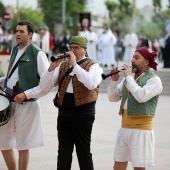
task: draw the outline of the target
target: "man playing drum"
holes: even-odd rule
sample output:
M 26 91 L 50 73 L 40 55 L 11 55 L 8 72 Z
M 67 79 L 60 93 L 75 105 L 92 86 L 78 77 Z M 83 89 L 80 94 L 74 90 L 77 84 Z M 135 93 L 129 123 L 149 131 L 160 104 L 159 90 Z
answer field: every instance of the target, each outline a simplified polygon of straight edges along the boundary
M 27 170 L 28 166 L 29 158 L 29 149 L 38 147 L 43 146 L 43 139 L 41 123 L 40 116 L 40 104 L 38 98 L 46 94 L 47 93 L 40 88 L 39 83 L 41 77 L 45 70 L 47 70 L 49 66 L 49 63 L 45 54 L 43 51 L 33 44 L 32 45 L 31 41 L 34 31 L 34 27 L 30 22 L 26 21 L 21 21 L 17 23 L 16 32 L 16 40 L 18 44 L 13 49 L 11 55 L 7 76 L 7 82 L 5 77 L 0 78 L 0 85 L 5 86 L 6 92 L 12 96 L 14 101 L 10 103 L 12 107 L 10 121 L 6 124 L 0 127 L 0 149 L 9 170 L 16 170 L 17 165 L 14 153 L 13 148 L 17 149 L 19 154 L 18 167 L 19 170 Z M 18 83 L 18 89 L 14 90 L 17 81 Z M 18 64 L 15 70 L 14 69 L 17 62 Z

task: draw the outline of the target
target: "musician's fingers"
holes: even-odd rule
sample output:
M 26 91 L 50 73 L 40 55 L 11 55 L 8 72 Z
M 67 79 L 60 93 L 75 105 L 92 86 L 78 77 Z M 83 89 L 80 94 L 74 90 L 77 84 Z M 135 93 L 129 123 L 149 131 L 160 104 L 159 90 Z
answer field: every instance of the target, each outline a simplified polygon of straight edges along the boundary
M 21 103 L 21 102 L 18 96 L 17 95 L 14 97 L 14 101 L 19 104 Z

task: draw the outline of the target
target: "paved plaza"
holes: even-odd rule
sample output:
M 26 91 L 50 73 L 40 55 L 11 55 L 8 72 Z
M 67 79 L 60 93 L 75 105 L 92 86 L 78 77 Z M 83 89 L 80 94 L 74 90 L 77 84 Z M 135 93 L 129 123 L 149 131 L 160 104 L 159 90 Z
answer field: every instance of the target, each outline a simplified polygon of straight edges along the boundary
M 117 132 L 120 126 L 121 118 L 118 113 L 120 102 L 112 103 L 108 101 L 106 93 L 99 93 L 99 97 L 97 103 L 97 112 L 92 135 L 92 151 L 94 163 L 94 170 L 112 170 L 113 162 L 113 153 Z M 53 91 L 49 93 L 49 94 L 42 98 L 40 100 L 42 108 L 42 122 L 44 137 L 44 147 L 37 148 L 30 151 L 30 157 L 29 170 L 56 170 L 57 149 L 58 145 L 57 138 L 56 122 L 57 116 L 57 108 L 54 107 L 52 101 L 56 92 L 57 91 Z M 155 162 L 155 167 L 147 168 L 147 170 L 170 170 L 170 115 L 170 96 L 162 96 L 161 94 L 159 101 L 155 118 L 154 126 L 156 139 Z M 74 151 L 73 158 L 72 170 L 79 170 L 77 159 L 75 152 Z M 0 155 L 0 170 L 7 170 L 1 154 Z M 130 162 L 127 170 L 132 170 Z M 15 150 L 15 151 L 17 155 L 17 151 Z

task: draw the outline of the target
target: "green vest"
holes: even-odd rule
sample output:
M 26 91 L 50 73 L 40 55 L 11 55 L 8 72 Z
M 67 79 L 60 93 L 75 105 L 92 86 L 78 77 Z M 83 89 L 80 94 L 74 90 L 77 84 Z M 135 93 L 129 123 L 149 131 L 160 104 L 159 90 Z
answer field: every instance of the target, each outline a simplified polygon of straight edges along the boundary
M 32 88 L 38 85 L 39 83 L 40 78 L 37 71 L 37 56 L 38 52 L 42 49 L 40 49 L 36 46 L 34 44 L 30 44 L 26 49 L 24 55 L 20 61 L 19 60 L 18 67 L 19 85 L 19 92 L 22 92 Z M 17 53 L 18 49 L 18 45 L 17 45 L 15 46 L 14 47 L 11 56 L 8 70 L 10 70 L 15 60 Z
M 154 116 L 155 114 L 157 104 L 159 96 L 160 95 L 155 96 L 149 100 L 145 102 L 141 103 L 138 102 L 133 96 L 127 88 L 127 84 L 126 79 L 123 84 L 122 93 L 122 99 L 120 108 L 119 112 L 120 116 L 122 113 L 123 107 L 126 101 L 126 99 L 128 100 L 127 103 L 127 112 L 128 116 Z M 137 80 L 137 84 L 142 87 L 146 84 L 147 80 L 157 75 L 154 74 L 154 73 L 149 70 L 148 69 L 145 73 L 145 75 L 141 77 Z

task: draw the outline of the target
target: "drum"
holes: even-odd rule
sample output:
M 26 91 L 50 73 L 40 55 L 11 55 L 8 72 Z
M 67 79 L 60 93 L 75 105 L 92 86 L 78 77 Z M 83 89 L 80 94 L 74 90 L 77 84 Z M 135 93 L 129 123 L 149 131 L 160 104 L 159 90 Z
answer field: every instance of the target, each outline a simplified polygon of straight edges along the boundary
M 9 122 L 11 114 L 10 116 L 10 108 L 11 110 L 10 105 L 10 101 L 5 95 L 1 94 L 0 95 L 0 126 L 2 126 Z

